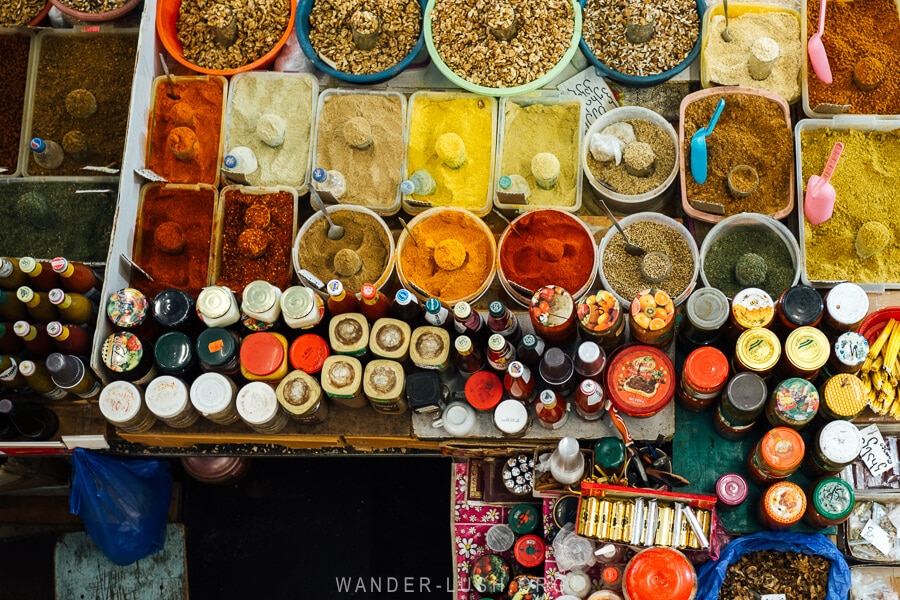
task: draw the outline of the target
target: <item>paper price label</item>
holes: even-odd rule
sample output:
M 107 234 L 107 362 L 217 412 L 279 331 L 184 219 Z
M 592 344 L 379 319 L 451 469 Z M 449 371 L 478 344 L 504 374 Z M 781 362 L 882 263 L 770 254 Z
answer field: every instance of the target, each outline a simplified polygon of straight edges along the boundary
M 760 600 L 787 600 L 787 599 L 785 594 L 765 594 L 760 596 Z
M 869 542 L 879 550 L 883 555 L 888 556 L 893 548 L 893 541 L 888 533 L 882 528 L 870 519 L 863 528 L 860 534 L 862 538 Z
M 873 476 L 878 476 L 887 471 L 891 470 L 894 465 L 888 447 L 881 434 L 877 426 L 873 424 L 861 430 L 860 431 L 863 442 L 862 448 L 860 456 L 864 463 Z
M 167 180 L 150 169 L 135 169 L 135 173 L 145 179 L 149 181 L 160 182 L 167 182 Z
M 114 168 L 98 166 L 85 166 L 81 168 L 84 170 L 93 171 L 108 174 L 118 174 L 119 170 Z
M 582 98 L 585 105 L 585 116 L 584 131 L 586 134 L 590 126 L 596 119 L 610 110 L 618 106 L 614 94 L 603 78 L 597 74 L 596 70 L 592 65 L 558 85 L 557 89 L 561 92 L 572 94 Z

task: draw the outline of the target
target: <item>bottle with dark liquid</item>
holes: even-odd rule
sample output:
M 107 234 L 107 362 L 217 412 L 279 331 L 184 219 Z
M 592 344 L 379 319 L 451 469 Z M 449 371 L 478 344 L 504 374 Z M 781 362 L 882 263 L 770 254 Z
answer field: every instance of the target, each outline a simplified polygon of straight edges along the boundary
M 31 257 L 23 257 L 19 259 L 19 267 L 26 276 L 28 281 L 25 285 L 34 289 L 45 292 L 59 285 L 59 278 L 56 272 L 54 272 L 50 263 L 46 261 L 38 261 Z
M 454 364 L 462 377 L 466 378 L 479 371 L 484 370 L 486 363 L 486 358 L 481 348 L 473 345 L 471 339 L 464 335 L 456 338 L 454 345 Z
M 25 321 L 17 321 L 14 325 L 14 331 L 21 339 L 26 349 L 37 356 L 44 357 L 55 351 L 56 347 L 51 337 L 47 334 L 45 325 L 41 324 L 32 324 Z
M 518 360 L 533 370 L 538 369 L 545 347 L 544 341 L 539 337 L 532 334 L 525 334 L 518 345 L 516 355 Z
M 86 329 L 82 327 L 68 324 L 64 325 L 58 321 L 52 321 L 46 325 L 47 334 L 54 339 L 55 346 L 59 352 L 81 356 L 89 356 L 91 352 L 92 334 Z
M 416 297 L 411 294 L 408 290 L 401 288 L 396 293 L 393 301 L 391 307 L 390 315 L 394 318 L 408 323 L 412 329 L 424 323 L 423 309 Z
M 489 306 L 489 312 L 487 322 L 487 326 L 491 334 L 496 333 L 501 335 L 508 339 L 512 345 L 517 345 L 521 338 L 521 330 L 517 319 L 509 308 L 499 301 L 492 301 Z

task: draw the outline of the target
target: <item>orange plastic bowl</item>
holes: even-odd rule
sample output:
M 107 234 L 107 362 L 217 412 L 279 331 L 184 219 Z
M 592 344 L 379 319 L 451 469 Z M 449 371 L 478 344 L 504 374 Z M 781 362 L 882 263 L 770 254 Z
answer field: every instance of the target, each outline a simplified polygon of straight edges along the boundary
M 31 21 L 26 24 L 30 27 L 35 27 L 40 25 L 48 14 L 54 3 L 48 0 L 44 6 L 38 14 Z
M 48 13 L 50 4 L 57 7 L 62 13 L 78 20 L 89 22 L 100 22 L 111 21 L 122 17 L 133 11 L 141 2 L 141 0 L 128 0 L 122 7 L 108 11 L 96 13 L 79 11 L 67 5 L 60 0 L 50 0 L 46 9 Z
M 168 53 L 184 66 L 194 71 L 205 74 L 228 76 L 243 72 L 264 68 L 274 61 L 280 51 L 286 43 L 293 31 L 296 12 L 296 3 L 292 0 L 290 4 L 291 8 L 288 25 L 276 45 L 266 54 L 252 63 L 233 69 L 208 69 L 193 64 L 184 57 L 182 43 L 178 40 L 176 24 L 182 0 L 159 0 L 157 7 L 156 23 L 158 36 Z
M 900 320 L 900 307 L 891 307 L 878 310 L 866 316 L 858 328 L 858 332 L 868 340 L 870 344 L 874 342 L 887 324 L 890 319 Z

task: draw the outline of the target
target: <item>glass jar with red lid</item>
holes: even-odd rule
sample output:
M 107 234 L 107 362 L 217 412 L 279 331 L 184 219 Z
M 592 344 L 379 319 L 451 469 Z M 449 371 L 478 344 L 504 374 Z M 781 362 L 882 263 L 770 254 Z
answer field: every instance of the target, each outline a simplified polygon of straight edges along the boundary
M 623 587 L 626 600 L 693 600 L 697 592 L 697 577 L 693 566 L 683 553 L 671 547 L 653 547 L 640 551 L 630 560 L 625 569 Z
M 788 481 L 780 481 L 772 485 L 766 490 L 761 499 L 759 514 L 760 522 L 765 528 L 774 530 L 785 529 L 799 522 L 802 518 L 806 509 L 806 497 L 803 491 L 798 485 Z
M 775 427 L 765 434 L 748 457 L 748 474 L 758 485 L 767 485 L 787 478 L 797 470 L 803 460 L 805 448 L 803 440 L 798 432 L 788 427 Z
M 605 374 L 606 392 L 614 406 L 629 416 L 642 417 L 652 416 L 664 408 L 674 397 L 676 382 L 673 365 L 668 356 L 656 347 L 644 345 L 628 345 L 617 350 L 610 358 Z
M 548 429 L 559 429 L 566 423 L 568 415 L 567 403 L 563 396 L 552 390 L 546 389 L 541 391 L 535 406 L 536 415 L 541 424 Z
M 495 408 L 501 401 L 503 394 L 503 385 L 499 377 L 493 373 L 488 371 L 480 371 L 470 376 L 466 382 L 464 388 L 465 397 L 471 406 L 477 410 L 484 411 L 489 411 Z
M 289 360 L 292 367 L 311 375 L 317 374 L 321 371 L 325 361 L 330 356 L 330 348 L 327 341 L 323 337 L 316 334 L 303 334 L 292 342 L 289 349 Z
M 282 335 L 274 332 L 255 332 L 245 337 L 240 347 L 241 373 L 249 381 L 259 380 L 266 381 L 276 381 L 281 379 L 288 373 L 288 346 L 286 338 Z
M 520 537 L 515 543 L 513 549 L 514 557 L 519 564 L 526 569 L 534 569 L 540 566 L 544 562 L 546 554 L 546 545 L 543 539 L 534 534 L 528 534 Z
M 706 410 L 714 405 L 728 380 L 730 370 L 727 357 L 719 350 L 711 346 L 703 346 L 691 352 L 685 360 L 677 393 L 682 406 L 686 409 L 693 412 L 700 412 Z

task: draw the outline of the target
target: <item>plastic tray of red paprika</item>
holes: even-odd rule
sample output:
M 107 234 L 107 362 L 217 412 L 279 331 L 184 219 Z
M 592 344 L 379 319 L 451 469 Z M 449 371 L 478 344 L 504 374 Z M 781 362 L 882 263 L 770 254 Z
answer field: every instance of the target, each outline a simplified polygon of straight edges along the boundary
M 605 381 L 610 400 L 617 409 L 632 417 L 649 417 L 660 411 L 673 399 L 675 390 L 675 377 L 674 366 L 668 356 L 656 347 L 631 343 L 616 350 L 611 356 L 606 370 Z

